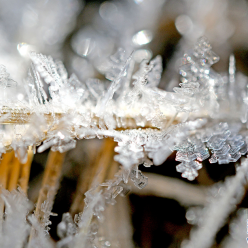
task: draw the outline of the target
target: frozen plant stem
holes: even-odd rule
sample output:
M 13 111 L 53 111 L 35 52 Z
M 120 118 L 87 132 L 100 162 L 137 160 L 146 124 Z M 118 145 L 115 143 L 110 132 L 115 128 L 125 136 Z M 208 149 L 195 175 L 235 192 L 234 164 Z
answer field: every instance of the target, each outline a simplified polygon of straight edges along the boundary
M 14 153 L 12 150 L 11 152 L 3 154 L 2 157 L 2 159 L 0 165 L 0 186 L 1 184 L 0 192 L 2 192 L 2 189 L 6 189 L 7 185 L 7 180 L 9 164 L 11 161 L 14 155 Z M 2 231 L 3 216 L 4 208 L 4 201 L 1 197 L 0 200 L 0 231 Z
M 28 156 L 27 161 L 26 163 L 21 165 L 21 171 L 20 175 L 19 184 L 22 190 L 25 194 L 27 194 L 29 178 L 30 174 L 31 164 L 33 159 L 33 155 L 34 155 L 32 150 L 31 147 L 30 147 L 28 151 Z
M 91 164 L 87 166 L 86 170 L 82 172 L 80 180 L 79 180 L 74 200 L 72 204 L 70 212 L 74 215 L 84 210 L 84 199 L 85 198 L 84 194 L 91 188 L 95 185 L 102 183 L 104 180 L 108 169 L 110 164 L 113 157 L 115 143 L 113 140 L 109 139 L 105 139 L 103 142 L 101 150 L 98 155 L 96 159 L 91 158 Z
M 57 151 L 54 152 L 50 150 L 45 169 L 42 184 L 42 186 L 40 190 L 38 199 L 35 211 L 35 215 L 39 222 L 43 227 L 45 227 L 47 222 L 49 219 L 50 212 L 52 209 L 54 199 L 58 189 L 61 172 L 62 167 L 65 155 L 65 153 L 61 153 Z M 32 227 L 30 236 L 30 240 L 34 238 L 35 238 L 35 231 Z M 42 209 L 42 204 L 44 204 L 46 209 Z
M 104 216 L 107 221 L 101 224 L 100 229 L 101 236 L 106 237 L 110 242 L 113 246 L 117 244 L 121 247 L 126 247 L 130 248 L 134 247 L 133 242 L 133 230 L 132 226 L 130 205 L 129 198 L 125 197 L 117 196 L 117 201 L 115 205 L 108 205 L 104 212 Z M 106 180 L 110 180 L 113 179 L 115 174 L 117 173 L 119 164 L 113 160 L 111 165 L 107 174 Z
M 8 185 L 7 189 L 11 192 L 13 190 L 17 188 L 18 178 L 19 180 L 20 169 L 21 165 L 19 160 L 18 158 L 14 156 L 10 165 L 9 172 L 9 178 Z
M 182 181 L 181 180 L 155 174 L 151 173 L 142 173 L 149 178 L 149 182 L 147 186 L 141 190 L 135 187 L 132 187 L 132 193 L 139 195 L 146 195 L 144 196 L 150 195 L 158 197 L 167 198 L 176 200 L 182 204 L 187 206 L 196 205 L 200 205 L 204 206 L 206 203 L 206 188 L 198 186 L 193 185 Z
M 202 217 L 202 220 L 197 230 L 192 230 L 190 234 L 190 239 L 188 243 L 183 243 L 182 248 L 209 248 L 212 244 L 218 231 L 224 224 L 226 219 L 229 215 L 231 211 L 233 211 L 236 206 L 241 200 L 244 194 L 244 184 L 246 183 L 246 179 L 248 171 L 248 159 L 244 159 L 241 164 L 241 167 L 239 167 L 236 175 L 226 180 L 223 186 L 223 190 L 221 191 L 221 195 L 213 199 L 206 208 L 204 213 Z

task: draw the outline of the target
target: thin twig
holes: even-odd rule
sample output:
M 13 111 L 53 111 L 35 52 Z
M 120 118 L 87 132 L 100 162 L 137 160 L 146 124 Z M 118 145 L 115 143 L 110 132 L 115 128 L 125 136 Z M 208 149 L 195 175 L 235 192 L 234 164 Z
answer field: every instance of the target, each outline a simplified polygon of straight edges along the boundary
M 248 158 L 242 161 L 241 165 L 238 169 L 236 175 L 226 179 L 222 186 L 222 190 L 219 191 L 219 195 L 215 196 L 208 204 L 205 208 L 201 216 L 202 219 L 196 229 L 192 229 L 190 233 L 190 240 L 187 242 L 184 241 L 182 247 L 187 248 L 210 248 L 214 242 L 216 234 L 225 223 L 227 218 L 233 210 L 235 210 L 236 206 L 242 199 L 245 193 L 244 187 L 247 183 L 248 163 Z
M 11 163 L 11 167 L 9 172 L 9 177 L 7 189 L 11 192 L 13 190 L 17 188 L 17 185 L 19 177 L 21 165 L 19 159 L 16 157 L 14 157 Z
M 151 173 L 143 173 L 148 179 L 148 185 L 141 190 L 135 187 L 132 188 L 132 192 L 139 195 L 153 195 L 159 197 L 174 199 L 184 205 L 205 205 L 206 201 L 206 188 L 201 187 L 192 185 L 193 184 L 186 183 L 178 179 L 174 179 L 169 177 L 159 175 Z
M 93 163 L 91 164 L 82 172 L 81 177 L 78 183 L 76 192 L 74 200 L 71 207 L 70 212 L 74 215 L 84 210 L 84 199 L 85 198 L 84 194 L 91 188 L 95 185 L 99 184 L 103 182 L 106 176 L 106 174 L 110 164 L 113 157 L 115 143 L 113 140 L 109 139 L 105 139 L 100 152 L 99 153 L 96 159 L 92 159 Z
M 7 185 L 7 180 L 9 164 L 11 161 L 14 155 L 14 154 L 13 150 L 12 152 L 6 153 L 2 155 L 2 159 L 0 165 L 0 195 L 2 191 L 2 189 L 6 189 Z M 4 207 L 4 201 L 0 196 L 0 231 L 2 228 L 3 217 Z
M 27 194 L 29 178 L 30 174 L 31 164 L 33 159 L 33 155 L 34 155 L 32 150 L 31 147 L 30 147 L 28 151 L 28 155 L 27 162 L 25 164 L 21 164 L 21 171 L 19 180 L 19 184 L 22 190 L 25 194 Z
M 46 218 L 49 218 L 49 214 L 47 215 L 52 210 L 53 202 L 54 199 L 58 189 L 61 172 L 63 161 L 64 161 L 65 153 L 61 153 L 57 151 L 53 152 L 54 151 L 50 151 L 46 165 L 42 183 L 42 187 L 40 190 L 38 200 L 35 211 L 35 215 L 39 222 L 44 228 L 48 219 Z M 35 236 L 35 229 L 32 228 L 30 236 L 30 240 L 34 238 Z M 46 204 L 46 211 L 42 211 L 42 204 Z
M 103 223 L 100 227 L 100 231 L 102 236 L 107 238 L 113 246 L 122 247 L 127 247 L 131 248 L 134 247 L 133 242 L 133 231 L 131 218 L 131 214 L 130 205 L 128 197 L 123 197 L 119 196 L 115 205 L 110 205 L 106 206 L 106 208 L 104 212 L 104 216 L 107 221 Z M 119 164 L 113 160 L 108 172 L 107 176 L 105 180 L 112 179 L 118 170 Z

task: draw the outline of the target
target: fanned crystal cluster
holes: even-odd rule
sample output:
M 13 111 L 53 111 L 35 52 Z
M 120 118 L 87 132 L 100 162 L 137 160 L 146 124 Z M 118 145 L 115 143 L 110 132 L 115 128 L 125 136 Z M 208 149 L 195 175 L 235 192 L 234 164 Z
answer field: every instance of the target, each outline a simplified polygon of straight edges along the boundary
M 180 87 L 174 87 L 175 94 L 175 98 L 173 99 L 172 103 L 178 112 L 190 112 L 195 111 L 200 109 L 202 112 L 202 107 L 205 111 L 209 111 L 210 115 L 217 111 L 218 107 L 218 103 L 216 99 L 217 98 L 215 94 L 214 87 L 219 84 L 218 76 L 217 78 L 210 67 L 215 63 L 218 62 L 219 58 L 212 50 L 212 48 L 209 42 L 205 37 L 201 37 L 196 44 L 194 50 L 189 52 L 184 55 L 183 60 L 183 64 L 180 68 L 181 82 Z
M 176 160 L 182 162 L 176 168 L 178 172 L 183 172 L 182 176 L 192 180 L 198 175 L 197 171 L 203 167 L 199 162 L 203 161 L 208 158 L 212 154 L 208 162 L 212 163 L 227 164 L 231 162 L 237 162 L 241 156 L 247 154 L 247 145 L 246 140 L 243 136 L 238 134 L 240 129 L 238 123 L 229 128 L 228 123 L 221 123 L 211 126 L 198 131 L 195 135 L 189 137 L 184 141 L 175 146 L 175 150 L 177 150 Z

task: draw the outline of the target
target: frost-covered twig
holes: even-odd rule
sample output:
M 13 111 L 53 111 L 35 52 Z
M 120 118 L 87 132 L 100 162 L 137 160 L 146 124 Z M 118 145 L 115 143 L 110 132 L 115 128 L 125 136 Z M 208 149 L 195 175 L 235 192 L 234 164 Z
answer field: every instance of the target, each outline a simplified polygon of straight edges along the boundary
M 111 164 L 113 157 L 115 142 L 114 142 L 110 139 L 106 139 L 103 144 L 101 150 L 98 155 L 86 169 L 83 173 L 82 171 L 82 176 L 79 181 L 76 192 L 74 200 L 71 207 L 70 211 L 73 215 L 83 211 L 84 207 L 84 200 L 85 196 L 84 195 L 88 190 L 96 185 L 103 183 L 105 179 L 107 171 Z
M 230 236 L 224 240 L 222 247 L 225 248 L 231 248 L 235 247 L 242 248 L 247 248 L 247 221 L 248 217 L 247 213 L 247 209 L 239 209 L 237 213 L 237 218 L 232 221 L 230 225 Z
M 26 221 L 26 217 L 29 212 L 31 208 L 31 204 L 26 197 L 24 193 L 20 191 L 14 190 L 10 192 L 4 189 L 1 196 L 5 203 L 5 218 L 3 224 L 3 229 L 0 235 L 0 248 L 22 248 L 25 243 L 26 243 L 30 228 Z
M 46 165 L 43 179 L 42 184 L 42 188 L 40 189 L 38 201 L 36 206 L 35 215 L 35 216 L 40 224 L 44 229 L 45 230 L 47 230 L 48 226 L 49 223 L 50 225 L 49 219 L 51 212 L 55 195 L 56 195 L 59 184 L 60 177 L 62 166 L 64 159 L 65 153 L 61 153 L 57 151 L 56 152 L 50 151 Z M 37 233 L 33 227 L 30 236 L 30 243 L 32 239 L 36 237 Z
M 33 158 L 34 153 L 33 153 L 32 149 L 29 149 L 28 152 L 27 162 L 26 163 L 21 165 L 21 171 L 19 180 L 19 184 L 23 192 L 27 194 L 29 178 L 30 173 L 31 165 Z
M 21 165 L 19 159 L 16 157 L 14 157 L 11 162 L 9 170 L 9 175 L 10 175 L 9 177 L 7 189 L 11 192 L 13 190 L 17 188 L 18 181 L 19 177 L 20 169 L 21 169 Z
M 12 152 L 4 154 L 2 160 L 0 164 L 0 185 L 1 185 L 0 190 L 1 194 L 3 189 L 6 189 L 7 185 L 7 179 L 9 163 L 11 160 L 14 154 L 15 153 Z M 0 198 L 0 230 L 2 230 L 3 215 L 4 209 L 4 202 L 2 198 Z
M 158 175 L 150 173 L 142 173 L 148 178 L 149 182 L 145 188 L 141 190 L 135 187 L 132 188 L 132 192 L 139 195 L 154 195 L 152 196 L 174 199 L 184 205 L 200 205 L 204 206 L 206 203 L 206 188 L 201 187 L 192 185 L 184 182 L 178 179 L 174 179 L 169 177 Z
M 220 195 L 216 196 L 209 204 L 206 208 L 203 214 L 202 219 L 197 229 L 193 229 L 190 234 L 190 240 L 182 243 L 182 248 L 210 248 L 214 240 L 215 236 L 218 231 L 224 224 L 231 211 L 233 211 L 238 203 L 240 202 L 244 194 L 244 185 L 246 181 L 248 170 L 248 160 L 247 158 L 242 161 L 241 166 L 237 168 L 237 174 L 232 177 L 227 179 L 219 191 Z

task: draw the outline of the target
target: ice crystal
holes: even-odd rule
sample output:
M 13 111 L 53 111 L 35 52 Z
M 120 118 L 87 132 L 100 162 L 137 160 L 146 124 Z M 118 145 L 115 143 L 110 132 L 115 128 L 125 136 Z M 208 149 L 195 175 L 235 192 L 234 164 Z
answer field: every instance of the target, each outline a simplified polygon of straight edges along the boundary
M 218 162 L 220 164 L 225 164 L 231 162 L 235 162 L 241 157 L 241 153 L 242 155 L 246 154 L 247 150 L 247 146 L 245 141 L 243 137 L 235 132 L 231 133 L 231 132 L 228 127 L 228 123 L 220 123 L 211 128 L 206 130 L 206 133 L 202 135 L 201 140 L 206 143 L 209 148 L 210 150 L 211 148 L 212 155 L 210 159 L 210 163 L 214 163 Z
M 180 68 L 181 82 L 180 87 L 175 87 L 174 89 L 176 96 L 172 103 L 178 112 L 188 112 L 195 111 L 204 106 L 205 108 L 210 110 L 210 113 L 218 110 L 218 105 L 214 91 L 214 87 L 213 83 L 215 79 L 211 72 L 210 66 L 218 61 L 219 57 L 211 50 L 212 48 L 209 42 L 204 36 L 198 39 L 193 52 L 187 53 L 184 56 L 183 60 L 183 64 Z

